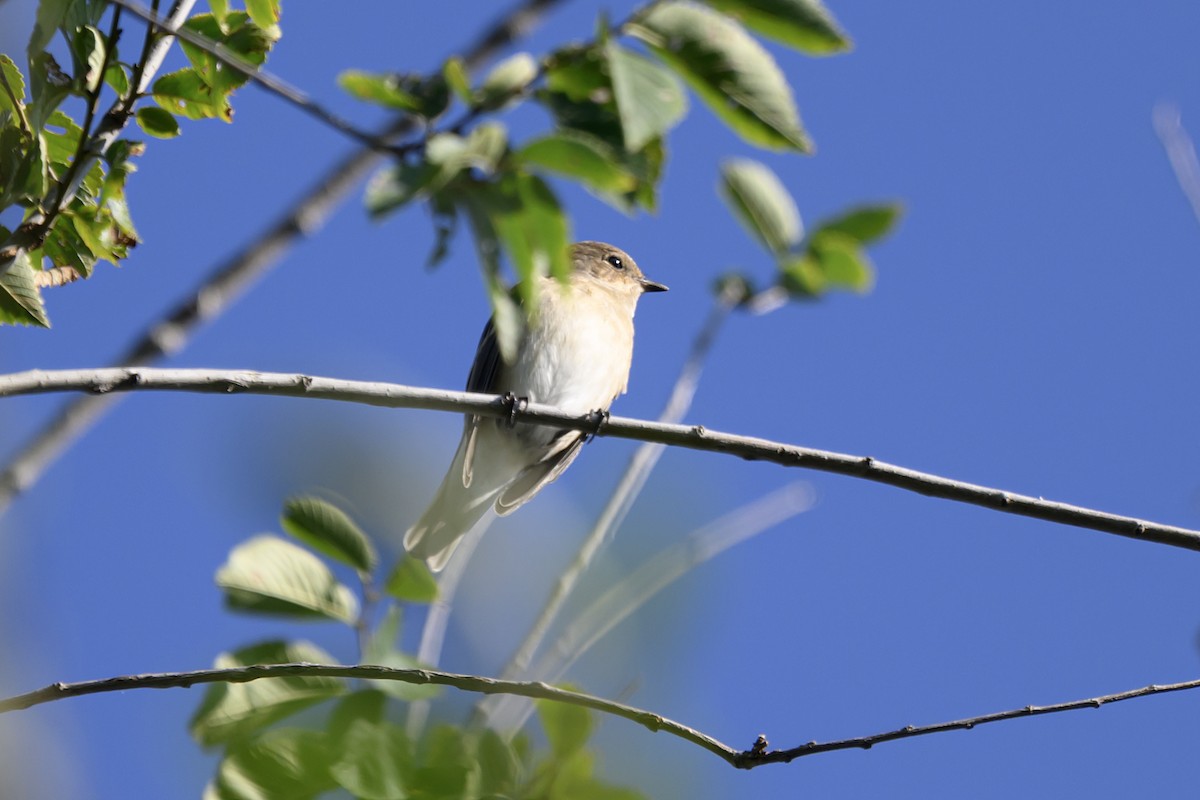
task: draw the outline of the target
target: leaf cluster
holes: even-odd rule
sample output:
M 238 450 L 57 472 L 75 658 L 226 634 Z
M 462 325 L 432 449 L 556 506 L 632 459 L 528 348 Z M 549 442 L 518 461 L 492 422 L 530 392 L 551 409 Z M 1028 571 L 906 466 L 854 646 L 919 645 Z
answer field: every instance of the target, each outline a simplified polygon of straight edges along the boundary
M 106 31 L 101 21 L 110 5 L 102 0 L 44 0 L 40 3 L 24 73 L 11 56 L 0 53 L 0 211 L 14 206 L 22 209 L 23 221 L 12 231 L 0 226 L 0 324 L 50 325 L 41 289 L 74 279 L 89 277 L 98 261 L 120 262 L 139 241 L 125 193 L 127 177 L 136 170 L 133 159 L 144 151 L 143 143 L 116 137 L 133 114 L 144 132 L 165 139 L 179 134 L 178 117 L 232 119 L 229 97 L 247 78 L 193 46 L 183 45 L 191 66 L 157 78 L 149 91 L 158 105 L 136 109 L 150 48 L 163 33 L 150 28 L 131 59 L 123 54 L 119 11 L 113 11 Z M 250 66 L 261 65 L 278 35 L 279 0 L 248 0 L 246 11 L 230 11 L 226 2 L 212 2 L 213 13 L 194 16 L 183 26 L 220 44 Z M 63 107 L 73 98 L 84 108 L 76 117 Z M 112 96 L 110 109 L 101 116 L 100 105 L 105 96 Z M 69 58 L 69 68 L 59 65 L 63 53 Z
M 190 723 L 191 734 L 202 746 L 222 748 L 222 759 L 204 795 L 209 800 L 299 800 L 339 788 L 363 800 L 415 798 L 525 798 L 543 800 L 638 798 L 639 794 L 612 786 L 595 777 L 595 755 L 585 748 L 595 724 L 588 709 L 547 702 L 538 705 L 549 748 L 538 754 L 523 736 L 509 742 L 493 731 L 438 726 L 414 738 L 397 721 L 405 703 L 434 697 L 440 687 L 379 680 L 352 690 L 342 680 L 325 677 L 294 676 L 210 685 Z M 280 520 L 285 535 L 260 534 L 235 547 L 215 576 L 229 608 L 241 612 L 307 621 L 335 620 L 362 634 L 361 663 L 398 668 L 418 668 L 416 658 L 400 649 L 401 618 L 404 605 L 431 603 L 437 596 L 437 584 L 424 562 L 404 556 L 385 573 L 373 541 L 344 511 L 322 499 L 305 495 L 286 501 Z M 218 655 L 216 669 L 283 663 L 336 664 L 333 655 L 305 640 L 268 640 Z M 360 577 L 361 595 L 336 577 L 335 570 L 349 569 Z M 324 713 L 307 715 L 305 725 L 295 724 L 296 714 L 325 705 Z M 371 607 L 381 601 L 387 606 L 376 615 Z

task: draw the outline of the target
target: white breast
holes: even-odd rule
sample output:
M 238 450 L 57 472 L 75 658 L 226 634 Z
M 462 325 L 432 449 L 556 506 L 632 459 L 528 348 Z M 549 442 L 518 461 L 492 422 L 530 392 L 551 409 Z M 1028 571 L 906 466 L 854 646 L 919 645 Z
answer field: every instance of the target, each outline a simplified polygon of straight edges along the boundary
M 512 372 L 512 392 L 531 401 L 556 406 L 570 413 L 581 414 L 608 407 L 617 395 L 625 392 L 631 363 L 633 340 L 633 311 L 636 298 L 629 299 L 603 289 L 576 288 L 568 292 L 548 281 L 540 301 L 537 314 L 526 333 L 520 354 Z

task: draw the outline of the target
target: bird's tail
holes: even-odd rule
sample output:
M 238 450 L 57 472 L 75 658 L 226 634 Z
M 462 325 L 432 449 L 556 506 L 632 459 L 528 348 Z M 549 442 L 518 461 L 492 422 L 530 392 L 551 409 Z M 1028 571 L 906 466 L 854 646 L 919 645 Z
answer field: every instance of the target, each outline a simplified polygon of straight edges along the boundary
M 409 555 L 426 560 L 430 569 L 436 572 L 443 569 L 463 536 L 475 526 L 488 512 L 505 486 L 505 481 L 493 486 L 487 475 L 474 474 L 470 487 L 464 486 L 463 472 L 464 446 L 460 448 L 433 501 L 420 518 L 405 534 L 403 544 Z

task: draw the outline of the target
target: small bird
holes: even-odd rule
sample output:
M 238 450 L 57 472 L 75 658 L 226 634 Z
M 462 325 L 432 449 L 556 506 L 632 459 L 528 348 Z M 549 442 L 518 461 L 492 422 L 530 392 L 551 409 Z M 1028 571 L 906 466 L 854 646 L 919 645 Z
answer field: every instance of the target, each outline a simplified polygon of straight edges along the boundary
M 572 272 L 566 283 L 550 277 L 537 277 L 537 305 L 521 336 L 513 364 L 502 359 L 492 319 L 485 326 L 466 385 L 466 391 L 494 394 L 554 406 L 570 414 L 606 412 L 615 398 L 626 391 L 631 366 L 636 303 L 643 293 L 667 291 L 666 286 L 646 278 L 630 255 L 609 244 L 585 241 L 571 247 Z M 560 476 L 577 456 L 587 435 L 581 432 L 467 414 L 456 455 L 431 505 L 403 537 L 408 554 L 425 559 L 432 570 L 441 571 L 461 539 L 493 506 L 500 517 L 511 513 Z

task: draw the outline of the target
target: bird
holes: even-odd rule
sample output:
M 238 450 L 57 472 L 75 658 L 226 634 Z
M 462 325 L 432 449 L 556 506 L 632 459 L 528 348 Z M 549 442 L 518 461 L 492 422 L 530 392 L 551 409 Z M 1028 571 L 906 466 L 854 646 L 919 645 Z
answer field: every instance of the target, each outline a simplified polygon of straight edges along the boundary
M 582 241 L 570 246 L 571 273 L 566 281 L 544 276 L 535 278 L 536 305 L 526 320 L 512 364 L 502 359 L 493 316 L 484 327 L 466 385 L 466 391 L 508 396 L 512 403 L 533 402 L 554 406 L 569 414 L 606 413 L 614 400 L 626 391 L 632 362 L 635 306 L 643 293 L 668 291 L 668 287 L 645 277 L 635 260 L 619 248 L 602 242 Z M 467 414 L 456 454 L 432 502 L 403 538 L 408 555 L 424 560 L 433 572 L 443 569 L 460 541 L 493 507 L 499 516 L 509 515 L 561 475 L 577 456 L 588 435 L 584 432 Z

